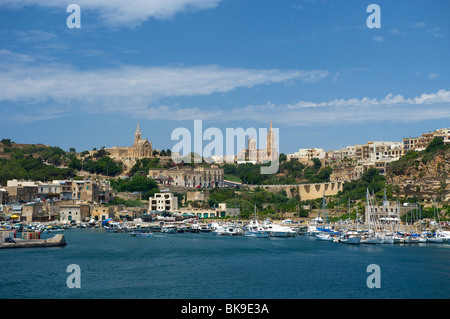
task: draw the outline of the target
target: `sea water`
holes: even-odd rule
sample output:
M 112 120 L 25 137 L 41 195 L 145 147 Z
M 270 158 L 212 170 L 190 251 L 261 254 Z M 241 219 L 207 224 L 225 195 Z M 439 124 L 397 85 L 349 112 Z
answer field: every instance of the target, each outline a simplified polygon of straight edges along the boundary
M 207 233 L 194 233 L 171 234 L 154 233 L 153 237 L 134 237 L 126 233 L 109 233 L 102 229 L 74 229 L 65 231 L 66 247 L 8 249 L 0 250 L 0 299 L 50 298 L 149 299 L 296 299 L 399 298 L 403 299 L 432 298 L 450 298 L 450 245 L 439 244 L 385 245 L 348 245 L 317 240 L 313 237 L 272 238 L 225 237 Z M 66 281 L 72 273 L 67 271 L 71 264 L 79 265 L 80 288 L 69 288 Z M 374 264 L 379 266 L 379 288 L 369 288 L 367 280 L 371 273 L 367 267 Z M 48 238 L 54 234 L 45 234 Z

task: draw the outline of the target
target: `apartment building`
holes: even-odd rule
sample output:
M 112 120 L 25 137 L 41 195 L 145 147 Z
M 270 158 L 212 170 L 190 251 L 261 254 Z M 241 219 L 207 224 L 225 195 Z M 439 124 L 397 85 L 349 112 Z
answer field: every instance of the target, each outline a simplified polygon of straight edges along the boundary
M 442 128 L 436 130 L 432 132 L 423 133 L 420 137 L 413 137 L 403 138 L 403 148 L 405 155 L 409 151 L 413 150 L 418 151 L 424 150 L 434 138 L 439 138 L 443 140 L 445 144 L 450 144 L 450 128 Z
M 169 212 L 178 210 L 178 198 L 171 193 L 157 193 L 153 195 L 155 196 L 149 198 L 149 213 L 152 212 L 163 212 L 167 211 Z

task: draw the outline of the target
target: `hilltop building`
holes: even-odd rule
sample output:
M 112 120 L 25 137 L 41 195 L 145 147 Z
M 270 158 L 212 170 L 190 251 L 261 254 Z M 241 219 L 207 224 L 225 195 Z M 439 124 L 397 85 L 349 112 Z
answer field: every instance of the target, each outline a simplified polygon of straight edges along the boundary
M 259 164 L 273 161 L 277 159 L 279 155 L 277 148 L 276 137 L 275 133 L 273 129 L 272 121 L 271 120 L 269 130 L 267 134 L 266 143 L 266 149 L 257 149 L 257 143 L 256 139 L 252 137 L 248 137 L 247 142 L 247 148 L 240 151 L 237 156 L 237 164 L 248 163 Z
M 148 158 L 153 156 L 153 149 L 152 142 L 147 139 L 142 139 L 142 136 L 140 128 L 138 123 L 135 133 L 135 136 L 133 145 L 129 147 L 117 147 L 107 148 L 106 151 L 110 153 L 110 157 L 114 159 L 127 158 Z
M 192 166 L 174 167 L 170 169 L 150 169 L 148 176 L 154 179 L 158 184 L 188 187 L 213 187 L 218 186 L 220 187 L 224 185 L 224 170 L 216 165 L 211 165 L 210 167 L 198 166 L 199 167 Z

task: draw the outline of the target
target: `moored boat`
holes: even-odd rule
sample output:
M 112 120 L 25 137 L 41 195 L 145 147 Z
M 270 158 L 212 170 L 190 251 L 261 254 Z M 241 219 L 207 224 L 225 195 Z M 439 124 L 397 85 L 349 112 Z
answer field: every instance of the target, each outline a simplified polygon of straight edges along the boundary
M 361 237 L 357 232 L 351 231 L 347 231 L 341 236 L 339 240 L 341 243 L 348 244 L 360 244 L 361 238 Z

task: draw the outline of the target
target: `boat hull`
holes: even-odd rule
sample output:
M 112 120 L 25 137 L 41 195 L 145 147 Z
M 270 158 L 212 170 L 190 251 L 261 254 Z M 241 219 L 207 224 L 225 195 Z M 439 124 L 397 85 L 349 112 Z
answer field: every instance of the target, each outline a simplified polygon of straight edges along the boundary
M 348 244 L 360 244 L 361 240 L 361 238 L 357 237 L 351 237 L 353 238 L 341 239 L 340 241 L 341 243 Z

